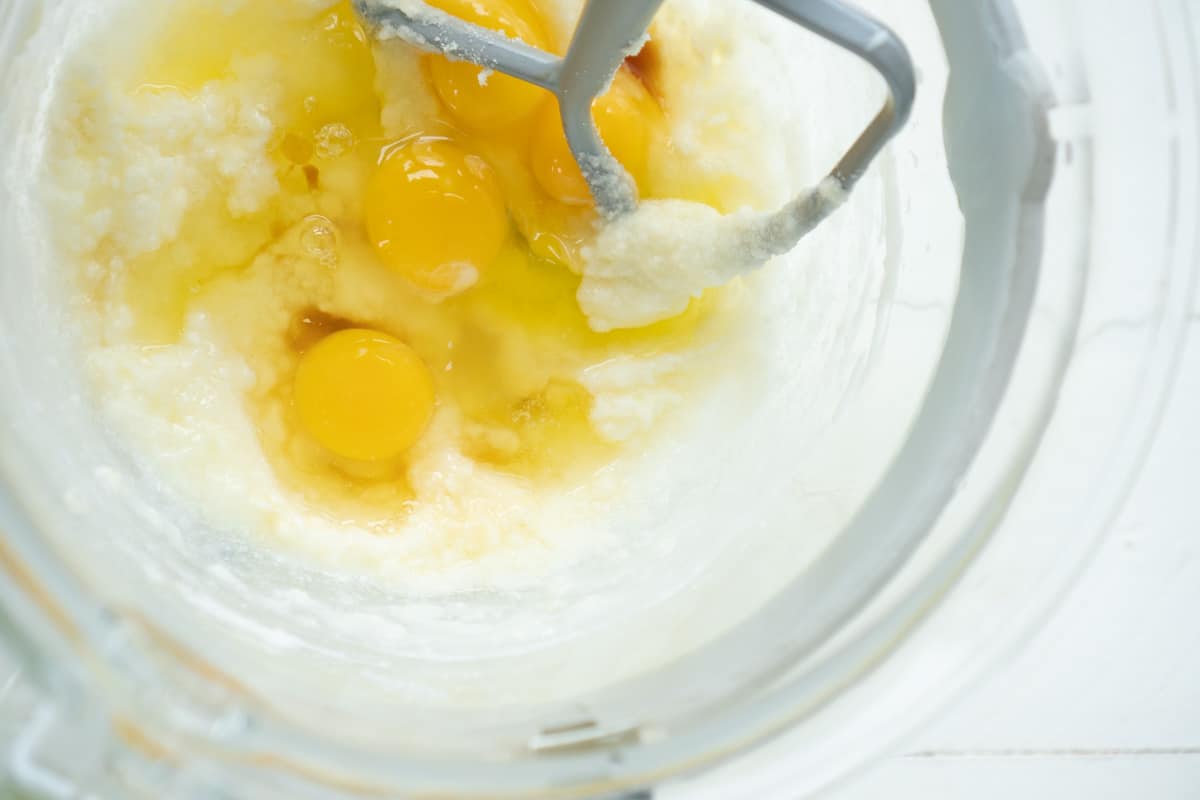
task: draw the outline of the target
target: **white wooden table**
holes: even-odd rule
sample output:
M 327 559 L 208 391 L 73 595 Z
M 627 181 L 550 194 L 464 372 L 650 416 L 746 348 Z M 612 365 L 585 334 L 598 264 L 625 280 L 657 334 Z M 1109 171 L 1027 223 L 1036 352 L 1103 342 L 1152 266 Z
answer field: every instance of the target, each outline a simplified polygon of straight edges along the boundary
M 1011 663 L 1000 665 L 978 689 L 916 738 L 905 752 L 882 763 L 870 773 L 829 792 L 829 800 L 958 800 L 1200 800 L 1200 312 L 1197 308 L 1179 376 L 1166 416 L 1139 481 L 1112 533 L 1069 598 L 1030 645 Z

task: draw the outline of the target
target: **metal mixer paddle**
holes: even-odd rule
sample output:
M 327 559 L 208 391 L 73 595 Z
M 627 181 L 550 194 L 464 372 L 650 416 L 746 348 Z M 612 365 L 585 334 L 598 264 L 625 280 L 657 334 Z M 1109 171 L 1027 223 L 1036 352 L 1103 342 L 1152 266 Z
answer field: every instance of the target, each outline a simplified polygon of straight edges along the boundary
M 648 26 L 664 0 L 587 0 L 564 58 L 459 19 L 418 0 L 355 0 L 357 10 L 381 38 L 399 38 L 419 48 L 491 69 L 544 88 L 557 96 L 567 142 L 586 180 L 599 212 L 611 220 L 637 209 L 637 190 L 632 178 L 604 145 L 590 111 L 595 98 L 605 91 L 625 58 L 638 51 L 646 39 Z M 753 257 L 761 261 L 791 249 L 795 243 L 837 208 L 889 139 L 903 126 L 911 111 L 915 93 L 914 68 L 905 46 L 889 28 L 862 12 L 836 0 L 755 0 L 758 4 L 858 55 L 881 74 L 890 93 L 881 109 L 817 188 L 803 193 L 776 212 L 764 216 L 753 238 Z

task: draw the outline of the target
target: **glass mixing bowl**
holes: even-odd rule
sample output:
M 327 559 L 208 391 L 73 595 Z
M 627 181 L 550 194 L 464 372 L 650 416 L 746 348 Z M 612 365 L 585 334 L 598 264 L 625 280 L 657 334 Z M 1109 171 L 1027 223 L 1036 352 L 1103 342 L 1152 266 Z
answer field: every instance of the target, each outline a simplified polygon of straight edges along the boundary
M 1199 174 L 1197 20 L 1187 0 L 1153 0 L 1095 11 L 1071 0 L 931 1 L 950 74 L 944 99 L 929 87 L 938 52 L 917 50 L 926 108 L 913 125 L 941 127 L 961 220 L 928 217 L 934 197 L 915 181 L 921 155 L 900 138 L 861 192 L 889 221 L 874 250 L 884 267 L 855 291 L 870 302 L 836 309 L 796 306 L 820 321 L 814 373 L 838 391 L 762 412 L 818 419 L 790 460 L 757 458 L 762 441 L 734 442 L 704 467 L 714 472 L 676 503 L 694 533 L 684 555 L 643 542 L 628 563 L 601 564 L 565 589 L 427 599 L 302 567 L 179 513 L 104 435 L 81 388 L 67 339 L 59 340 L 45 264 L 51 256 L 27 198 L 45 90 L 70 19 L 88 12 L 86 2 L 0 0 L 0 137 L 5 155 L 0 250 L 0 582 L 5 667 L 0 744 L 12 788 L 40 796 L 231 797 L 797 797 L 822 788 L 889 748 L 1030 634 L 1082 567 L 1134 478 L 1168 391 L 1194 298 Z M 502 627 L 518 607 L 543 616 L 481 649 L 453 633 L 457 625 Z M 832 121 L 828 145 L 845 132 Z

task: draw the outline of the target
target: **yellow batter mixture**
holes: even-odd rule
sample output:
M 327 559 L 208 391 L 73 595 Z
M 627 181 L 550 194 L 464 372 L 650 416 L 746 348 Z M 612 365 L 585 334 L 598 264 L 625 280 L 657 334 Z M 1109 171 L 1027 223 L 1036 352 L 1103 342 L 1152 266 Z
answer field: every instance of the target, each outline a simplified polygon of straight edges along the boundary
M 136 427 L 139 414 L 184 467 L 204 462 L 196 451 L 222 440 L 228 467 L 258 513 L 227 517 L 294 543 L 311 536 L 323 543 L 303 548 L 362 566 L 378 548 L 359 554 L 311 533 L 315 520 L 348 536 L 405 536 L 409 517 L 425 515 L 423 544 L 397 557 L 412 564 L 443 564 L 542 541 L 539 525 L 513 518 L 511 508 L 582 483 L 649 435 L 657 420 L 698 384 L 693 362 L 728 330 L 739 303 L 712 292 L 680 317 L 638 330 L 594 333 L 576 304 L 580 250 L 596 232 L 597 215 L 563 137 L 553 97 L 538 88 L 396 43 L 373 44 L 348 2 L 191 0 L 173 4 L 145 51 L 112 59 L 116 82 L 105 84 L 79 70 L 60 113 L 57 167 L 70 246 L 80 258 L 78 307 L 95 350 L 91 362 L 101 393 L 130 381 L 142 384 L 141 408 L 117 409 Z M 594 110 L 601 133 L 647 197 L 679 197 L 731 209 L 753 197 L 753 184 L 732 169 L 700 169 L 677 154 L 671 138 L 672 90 L 695 57 L 664 21 L 645 51 L 625 66 Z M 541 9 L 529 0 L 438 0 L 442 9 L 559 53 L 570 35 L 571 3 Z M 253 430 L 259 454 L 215 421 L 224 414 L 230 430 Z M 235 465 L 262 458 L 272 478 Z M 215 504 L 216 489 L 197 498 Z

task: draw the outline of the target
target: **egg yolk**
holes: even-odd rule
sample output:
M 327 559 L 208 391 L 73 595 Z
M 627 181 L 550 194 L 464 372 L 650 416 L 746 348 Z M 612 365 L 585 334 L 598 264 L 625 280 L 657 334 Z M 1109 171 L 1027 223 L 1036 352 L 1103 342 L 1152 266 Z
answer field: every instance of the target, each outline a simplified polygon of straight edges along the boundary
M 470 154 L 448 141 L 424 139 L 411 142 L 388 154 L 368 182 L 364 207 L 365 224 L 368 235 L 384 262 L 421 289 L 445 297 L 471 287 L 499 253 L 508 234 L 509 226 L 503 194 L 491 167 L 481 157 Z
M 524 82 L 463 61 L 454 61 L 442 56 L 430 56 L 428 66 L 435 91 L 454 117 L 462 124 L 479 132 L 507 127 L 532 115 L 548 95 L 544 90 Z M 526 44 L 543 49 L 549 49 L 547 38 L 538 15 L 527 0 L 427 0 L 433 6 L 464 20 L 520 40 Z
M 334 454 L 348 459 L 371 462 L 392 459 L 402 454 L 420 439 L 431 418 L 435 399 L 433 382 L 428 368 L 409 346 L 393 336 L 367 329 L 346 329 L 333 334 L 320 341 L 302 356 L 294 378 L 295 407 L 304 430 L 321 445 Z
M 616 75 L 608 91 L 594 101 L 592 110 L 595 123 L 606 146 L 640 186 L 644 184 L 651 121 L 658 112 L 658 106 L 641 81 L 626 68 L 622 68 Z M 541 110 L 531 144 L 531 165 L 538 183 L 549 195 L 561 202 L 574 205 L 586 205 L 592 202 L 590 191 L 570 149 L 564 133 L 557 101 L 550 101 Z

